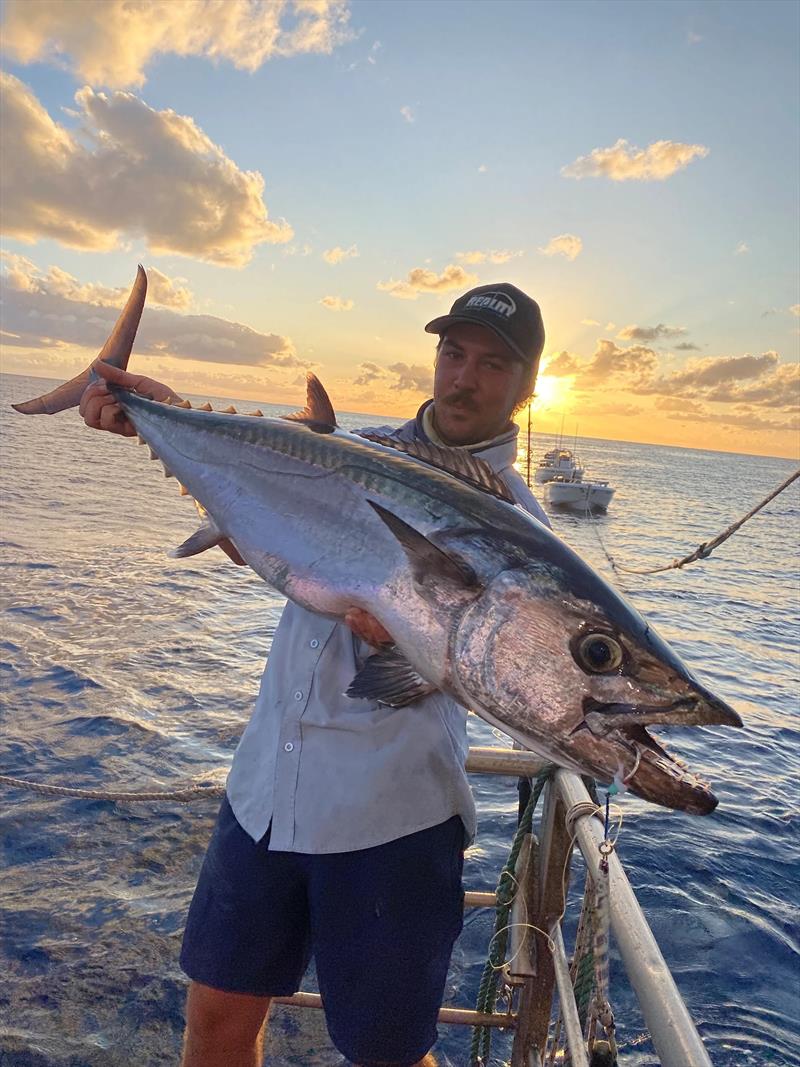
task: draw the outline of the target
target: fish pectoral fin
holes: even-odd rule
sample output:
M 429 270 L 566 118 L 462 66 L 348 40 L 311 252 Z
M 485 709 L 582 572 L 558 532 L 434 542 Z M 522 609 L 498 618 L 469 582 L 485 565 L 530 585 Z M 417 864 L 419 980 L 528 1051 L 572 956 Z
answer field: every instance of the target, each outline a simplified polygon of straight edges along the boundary
M 419 675 L 415 669 L 395 646 L 370 656 L 363 668 L 357 673 L 346 692 L 347 697 L 372 700 L 394 708 L 404 707 L 435 691 L 437 687 L 432 685 Z
M 169 553 L 172 558 L 183 558 L 199 554 L 220 544 L 223 540 L 227 540 L 225 536 L 211 519 L 207 518 L 199 528 L 183 543 Z
M 307 398 L 306 407 L 302 410 L 281 416 L 285 420 L 303 422 L 316 432 L 326 433 L 333 432 L 337 425 L 334 409 L 326 391 L 317 377 L 309 371 L 307 377 Z
M 394 514 L 372 500 L 366 500 L 401 544 L 409 560 L 415 581 L 424 587 L 439 578 L 466 588 L 477 588 L 479 584 L 477 576 L 472 568 L 465 562 L 454 557 L 441 549 L 430 540 Z

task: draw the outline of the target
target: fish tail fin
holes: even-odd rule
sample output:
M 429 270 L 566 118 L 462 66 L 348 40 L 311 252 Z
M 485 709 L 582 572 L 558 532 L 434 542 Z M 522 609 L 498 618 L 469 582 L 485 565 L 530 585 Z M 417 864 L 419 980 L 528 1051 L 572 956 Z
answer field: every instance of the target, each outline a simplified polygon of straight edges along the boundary
M 110 335 L 96 358 L 105 361 L 122 370 L 126 369 L 145 302 L 147 287 L 147 278 L 143 267 L 139 264 L 135 281 L 127 301 Z M 52 414 L 77 405 L 88 384 L 101 378 L 94 370 L 92 364 L 72 379 L 49 392 L 26 402 L 10 405 L 18 412 L 29 415 L 40 414 Z

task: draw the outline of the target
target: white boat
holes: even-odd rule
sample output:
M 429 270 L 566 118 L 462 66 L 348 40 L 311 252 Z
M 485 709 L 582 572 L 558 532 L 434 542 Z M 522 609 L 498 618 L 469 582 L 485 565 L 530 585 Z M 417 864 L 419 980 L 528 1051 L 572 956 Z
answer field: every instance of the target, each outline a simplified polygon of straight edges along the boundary
M 535 482 L 540 483 L 546 483 L 558 477 L 570 477 L 575 474 L 583 476 L 583 468 L 578 466 L 578 461 L 572 451 L 558 446 L 546 452 L 538 463 L 535 473 Z
M 584 480 L 583 473 L 576 470 L 570 475 L 557 475 L 545 485 L 545 497 L 551 505 L 568 507 L 583 511 L 606 510 L 616 490 L 607 481 L 593 480 Z

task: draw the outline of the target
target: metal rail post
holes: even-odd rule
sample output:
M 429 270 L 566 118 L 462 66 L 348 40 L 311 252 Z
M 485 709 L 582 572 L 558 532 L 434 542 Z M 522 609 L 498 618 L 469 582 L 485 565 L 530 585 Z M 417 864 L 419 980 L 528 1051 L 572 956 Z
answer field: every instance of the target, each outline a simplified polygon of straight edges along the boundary
M 610 924 L 630 981 L 638 1000 L 662 1067 L 712 1067 L 711 1061 L 640 907 L 616 853 L 609 856 L 609 890 Z M 575 819 L 576 839 L 592 877 L 598 877 L 600 857 L 598 847 L 603 839 L 603 828 L 593 816 L 585 815 Z M 568 808 L 590 800 L 584 785 L 576 775 L 560 769 L 556 774 L 556 786 Z

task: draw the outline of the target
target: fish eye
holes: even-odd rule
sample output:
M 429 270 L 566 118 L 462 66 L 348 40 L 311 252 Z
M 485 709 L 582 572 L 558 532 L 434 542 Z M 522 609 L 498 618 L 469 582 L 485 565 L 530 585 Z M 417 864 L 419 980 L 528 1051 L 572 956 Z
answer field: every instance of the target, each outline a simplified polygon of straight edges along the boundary
M 619 642 L 609 634 L 603 633 L 593 633 L 583 636 L 577 645 L 576 653 L 579 665 L 589 673 L 608 673 L 617 670 L 623 662 L 623 649 Z

